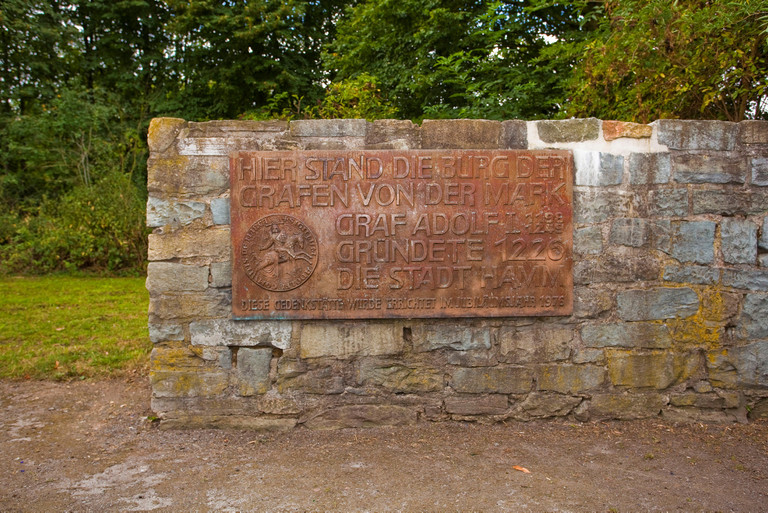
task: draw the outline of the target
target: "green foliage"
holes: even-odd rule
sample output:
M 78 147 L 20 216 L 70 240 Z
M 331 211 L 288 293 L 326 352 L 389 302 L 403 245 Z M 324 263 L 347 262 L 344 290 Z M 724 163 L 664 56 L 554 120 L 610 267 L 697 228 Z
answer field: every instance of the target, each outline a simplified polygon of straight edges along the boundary
M 143 278 L 97 278 L 51 276 L 42 278 L 0 278 L 0 379 L 70 379 L 78 377 L 117 376 L 145 370 L 151 345 L 146 333 L 146 316 L 148 297 Z
M 343 118 L 372 120 L 396 117 L 396 109 L 385 101 L 374 77 L 366 73 L 364 73 L 353 78 L 347 79 L 332 83 L 328 88 L 325 96 L 317 109 L 319 117 L 325 119 Z
M 578 63 L 571 86 L 571 97 L 566 109 L 567 115 L 646 122 L 661 118 L 722 119 L 737 121 L 747 118 L 765 118 L 768 114 L 768 46 L 766 35 L 768 4 L 763 0 L 713 0 L 705 2 L 693 0 L 671 2 L 659 0 L 610 0 L 605 2 L 606 13 L 593 37 L 586 45 L 583 59 Z
M 28 215 L 14 223 L 15 228 L 10 236 L 6 235 L 7 244 L 0 246 L 0 271 L 7 273 L 36 274 L 65 270 L 88 269 L 113 272 L 128 269 L 142 273 L 145 264 L 147 244 L 147 231 L 145 227 L 144 212 L 146 199 L 130 181 L 130 177 L 123 173 L 113 173 L 103 177 L 93 186 L 80 185 L 54 199 L 44 199 L 36 215 Z M 6 212 L 5 217 L 12 219 L 12 215 Z

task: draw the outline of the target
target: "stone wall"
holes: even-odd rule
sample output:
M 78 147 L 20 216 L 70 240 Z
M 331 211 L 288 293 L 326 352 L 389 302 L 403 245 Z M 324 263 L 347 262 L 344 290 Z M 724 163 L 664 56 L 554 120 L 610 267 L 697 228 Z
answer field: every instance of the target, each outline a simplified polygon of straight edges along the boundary
M 147 222 L 150 227 L 147 287 L 150 293 L 149 331 L 154 347 L 151 358 L 152 407 L 167 425 L 210 425 L 271 429 L 393 425 L 424 421 L 464 420 L 493 421 L 569 416 L 578 420 L 662 417 L 674 420 L 739 421 L 768 414 L 768 122 L 663 121 L 642 125 L 592 119 L 552 121 L 425 120 L 421 126 L 405 121 L 334 120 L 281 122 L 221 121 L 199 123 L 161 117 L 150 124 Z M 574 312 L 570 317 L 367 321 L 231 321 L 231 286 L 228 154 L 233 151 L 311 149 L 438 149 L 442 148 L 489 149 L 572 149 L 575 166 L 574 211 Z

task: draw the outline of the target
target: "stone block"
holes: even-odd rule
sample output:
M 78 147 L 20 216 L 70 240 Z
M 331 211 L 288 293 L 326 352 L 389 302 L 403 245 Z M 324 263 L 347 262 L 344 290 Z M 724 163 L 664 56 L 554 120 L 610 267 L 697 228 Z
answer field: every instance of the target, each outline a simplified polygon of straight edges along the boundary
M 741 347 L 735 348 L 731 350 L 738 376 L 739 384 L 743 386 L 762 387 L 768 387 L 768 341 L 760 341 Z
M 638 354 L 627 351 L 613 351 L 607 354 L 608 367 L 611 383 L 616 386 L 635 388 L 653 388 L 661 390 L 667 388 L 674 383 L 676 379 L 673 354 L 663 352 L 656 352 L 644 354 Z
M 760 249 L 768 250 L 768 215 L 763 217 L 762 224 L 760 231 L 760 237 L 758 241 L 758 245 Z
M 630 183 L 634 185 L 657 184 L 669 183 L 671 174 L 671 159 L 669 153 L 633 153 L 629 156 L 628 163 L 630 178 Z
M 684 187 L 680 189 L 659 189 L 650 192 L 649 211 L 651 215 L 659 217 L 678 217 L 686 215 L 689 207 L 688 192 Z
M 147 140 L 150 153 L 155 154 L 163 153 L 175 143 L 176 138 L 182 129 L 186 126 L 187 122 L 184 119 L 164 117 L 166 118 L 155 118 L 150 121 L 148 132 Z
M 365 361 L 360 364 L 358 371 L 358 384 L 379 386 L 396 393 L 419 393 L 436 392 L 443 389 L 443 372 L 433 368 L 414 368 L 394 363 L 390 364 L 372 361 Z
M 445 408 L 448 413 L 458 415 L 497 415 L 504 414 L 508 409 L 508 398 L 504 395 L 493 394 L 482 396 L 468 396 L 460 395 L 450 396 L 445 399 Z
M 186 397 L 213 397 L 222 395 L 226 390 L 229 384 L 229 377 L 226 371 L 208 372 L 196 370 L 170 371 L 151 370 L 150 375 L 150 381 L 152 388 L 152 393 L 154 398 L 175 397 L 179 398 Z
M 657 249 L 664 251 L 674 258 L 681 262 L 688 262 L 700 264 L 710 264 L 714 262 L 714 244 L 716 223 L 709 221 L 677 221 L 670 224 L 669 238 L 663 237 L 656 244 Z
M 365 142 L 366 148 L 375 149 L 417 149 L 421 147 L 421 138 L 419 126 L 408 120 L 402 120 L 386 119 L 384 120 L 375 120 L 369 126 L 365 136 Z
M 591 396 L 587 410 L 589 418 L 594 420 L 603 419 L 634 420 L 657 417 L 665 404 L 662 396 L 658 394 L 599 394 Z
M 574 219 L 577 224 L 594 224 L 603 222 L 611 218 L 627 216 L 631 209 L 632 196 L 619 192 L 607 191 L 597 188 L 593 189 L 578 189 L 574 190 Z
M 574 283 L 583 284 L 644 281 L 656 279 L 660 273 L 660 262 L 648 252 L 633 248 L 620 246 L 606 249 L 598 258 L 579 260 L 574 269 Z
M 582 398 L 553 393 L 543 393 L 535 392 L 528 395 L 523 402 L 519 404 L 518 409 L 524 413 L 525 417 L 530 418 L 547 418 L 563 416 L 567 415 L 572 412 L 574 408 L 582 402 Z
M 427 149 L 499 149 L 502 130 L 502 122 L 478 119 L 447 119 L 445 120 L 424 120 L 421 126 L 422 148 Z
M 231 294 L 208 290 L 203 293 L 182 293 L 171 295 L 162 295 L 150 297 L 149 308 L 149 315 L 153 322 L 160 320 L 213 318 L 231 315 Z
M 264 432 L 276 432 L 293 430 L 298 422 L 295 418 L 283 417 L 257 417 L 249 415 L 215 415 L 192 414 L 173 412 L 173 415 L 162 415 L 160 429 L 166 430 L 182 428 L 190 429 L 228 429 Z
M 367 133 L 370 123 L 363 119 L 325 119 L 321 120 L 301 120 L 291 121 L 289 125 L 290 135 L 294 137 L 365 137 Z
M 274 347 L 285 350 L 290 347 L 292 328 L 292 323 L 288 321 L 236 321 L 226 318 L 222 319 L 199 320 L 190 324 L 191 344 L 197 346 L 239 346 L 243 347 L 264 346 Z
M 592 318 L 609 311 L 614 307 L 614 294 L 600 287 L 596 288 L 576 287 L 574 291 L 574 311 L 573 315 L 578 318 Z
M 171 224 L 176 225 L 186 225 L 197 219 L 201 219 L 205 213 L 205 203 L 197 201 L 188 201 L 184 200 L 176 201 L 171 201 L 151 196 L 148 198 L 146 219 L 147 227 L 153 228 Z
M 268 347 L 264 348 L 241 347 L 237 349 L 236 361 L 236 371 L 238 394 L 242 396 L 248 396 L 267 393 L 270 383 L 269 375 L 272 356 L 272 349 Z
M 528 149 L 528 143 L 527 122 L 522 120 L 507 120 L 502 122 L 500 149 Z
M 583 186 L 603 186 L 618 185 L 622 183 L 624 168 L 624 156 L 592 151 L 575 150 L 573 153 L 574 158 L 575 176 L 575 184 Z
M 744 219 L 730 218 L 723 218 L 720 225 L 721 229 L 721 247 L 723 259 L 726 263 L 739 264 L 754 264 L 757 257 L 757 237 L 758 227 L 750 221 Z
M 222 198 L 215 198 L 211 200 L 210 205 L 214 225 L 230 225 L 230 200 L 227 196 Z
M 210 265 L 211 279 L 209 286 L 214 288 L 231 287 L 232 281 L 231 262 L 215 262 Z
M 459 351 L 465 351 L 477 349 L 490 349 L 491 345 L 489 328 L 472 327 L 459 324 L 452 324 L 443 323 L 439 324 L 424 324 L 414 325 L 411 330 L 414 351 L 422 352 L 431 351 L 439 349 L 451 349 Z
M 518 394 L 530 392 L 532 386 L 533 374 L 530 368 L 522 367 L 499 367 L 488 368 L 461 368 L 454 371 L 450 384 L 456 392 L 480 394 L 487 393 Z
M 277 385 L 279 393 L 285 393 L 295 391 L 302 394 L 315 394 L 330 395 L 343 393 L 345 389 L 344 377 L 341 373 L 336 371 L 331 367 L 325 367 L 308 371 L 293 377 L 281 377 L 278 381 Z
M 628 122 L 614 121 L 602 121 L 603 134 L 605 141 L 611 141 L 620 138 L 642 139 L 651 137 L 653 128 L 651 125 Z
M 181 258 L 206 257 L 216 260 L 231 260 L 230 239 L 230 230 L 228 226 L 218 226 L 200 230 L 184 229 L 166 233 L 154 233 L 149 235 L 148 260 L 153 261 L 169 260 Z
M 645 290 L 636 289 L 623 291 L 617 295 L 618 313 L 620 318 L 625 321 L 659 320 L 688 317 L 697 313 L 699 306 L 699 298 L 695 291 L 687 287 L 673 288 L 658 287 Z
M 733 190 L 722 189 L 718 190 L 696 190 L 692 191 L 692 202 L 693 214 L 714 214 L 727 216 L 740 215 L 746 215 L 753 212 L 753 195 L 747 192 L 741 192 Z
M 164 371 L 201 370 L 205 368 L 205 361 L 195 354 L 189 346 L 182 343 L 170 343 L 153 347 L 150 356 L 150 363 L 153 371 Z
M 602 234 L 602 229 L 598 226 L 592 226 L 574 230 L 574 253 L 582 255 L 596 255 L 601 253 L 603 249 Z
M 768 295 L 751 293 L 746 295 L 744 301 L 740 318 L 738 324 L 743 330 L 744 337 L 751 339 L 757 339 L 768 338 Z
M 761 269 L 722 269 L 722 282 L 724 286 L 755 291 L 768 291 L 768 271 Z
M 161 197 L 166 194 L 175 196 L 194 195 L 219 194 L 226 192 L 229 187 L 229 161 L 227 157 L 200 157 L 192 158 L 185 156 L 171 156 L 167 157 L 151 156 L 148 160 L 148 192 Z
M 605 359 L 605 354 L 602 349 L 590 348 L 585 348 L 581 349 L 577 349 L 574 353 L 571 361 L 576 364 L 595 363 L 603 363 Z
M 664 281 L 679 283 L 703 285 L 714 285 L 719 282 L 721 273 L 719 269 L 706 266 L 687 266 L 669 265 L 664 268 L 664 273 L 663 277 Z
M 752 185 L 763 186 L 768 186 L 768 158 L 764 157 L 756 157 L 751 159 L 750 165 L 751 169 L 751 181 Z
M 411 424 L 417 422 L 417 412 L 406 407 L 394 405 L 344 405 L 312 415 L 302 422 L 304 426 L 311 429 L 370 428 L 368 427 L 395 426 Z
M 503 327 L 499 331 L 500 352 L 506 362 L 519 364 L 537 362 L 549 362 L 569 359 L 574 333 L 572 327 L 541 327 L 536 325 L 520 327 Z
M 605 382 L 606 374 L 605 368 L 601 366 L 591 365 L 569 365 L 571 364 L 559 365 L 551 364 L 538 367 L 537 378 L 538 390 L 556 392 L 563 394 L 578 394 L 590 391 L 600 387 Z
M 742 138 L 742 142 L 749 145 L 756 144 L 768 144 L 768 121 L 754 120 L 745 120 L 740 123 Z
M 152 343 L 156 343 L 166 341 L 179 341 L 184 340 L 183 326 L 175 323 L 152 323 L 150 322 L 148 326 L 149 332 L 149 338 Z
M 649 224 L 646 219 L 634 218 L 619 218 L 612 221 L 610 235 L 610 243 L 633 247 L 643 247 L 648 241 Z
M 288 121 L 278 120 L 268 120 L 264 121 L 246 120 L 214 120 L 203 122 L 189 122 L 187 137 L 196 138 L 223 137 L 241 137 L 252 134 L 262 135 L 279 133 L 288 131 Z
M 364 356 L 393 355 L 402 352 L 404 347 L 404 338 L 402 334 L 402 327 L 401 323 L 383 322 L 369 322 L 363 323 L 341 322 L 314 322 L 303 325 L 300 335 L 300 354 L 302 358 L 333 357 L 343 359 Z
M 226 157 L 231 153 L 235 151 L 258 151 L 263 149 L 263 138 L 251 133 L 232 133 L 234 134 L 217 137 L 179 137 L 177 144 L 177 150 L 180 155 L 196 157 Z
M 209 270 L 208 266 L 196 266 L 165 262 L 149 262 L 147 269 L 146 287 L 152 296 L 169 292 L 194 291 L 205 291 L 208 287 L 208 282 Z
M 768 267 L 768 253 L 763 253 L 765 254 L 759 254 L 758 257 L 758 265 L 761 267 Z
M 734 183 L 741 184 L 745 183 L 747 174 L 747 161 L 745 157 L 740 155 L 726 156 L 714 154 L 678 154 L 673 157 L 672 162 L 673 175 L 676 182 L 683 183 L 701 184 L 708 183 L 723 184 Z
M 581 330 L 582 340 L 587 347 L 603 348 L 608 347 L 617 347 L 659 349 L 671 347 L 672 341 L 671 335 L 666 325 L 646 322 L 625 323 L 613 323 L 583 326 Z
M 557 143 L 580 142 L 598 139 L 600 131 L 600 120 L 593 118 L 588 118 L 584 119 L 550 120 L 535 122 L 539 137 L 544 143 Z
M 669 149 L 682 150 L 703 150 L 730 151 L 734 149 L 738 138 L 739 130 L 739 125 L 735 123 L 722 121 L 702 121 L 665 119 L 656 121 L 658 141 L 661 145 L 666 145 Z

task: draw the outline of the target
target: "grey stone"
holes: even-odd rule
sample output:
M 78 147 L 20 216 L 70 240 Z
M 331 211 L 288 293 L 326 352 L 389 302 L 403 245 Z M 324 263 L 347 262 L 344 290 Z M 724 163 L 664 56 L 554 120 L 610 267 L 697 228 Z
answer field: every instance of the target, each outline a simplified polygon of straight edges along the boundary
M 150 296 L 149 309 L 149 316 L 153 323 L 159 320 L 193 320 L 204 318 L 224 317 L 231 314 L 231 294 L 224 292 L 209 289 L 202 293 L 198 292 L 192 293 L 175 293 L 171 295 Z
M 450 384 L 455 391 L 462 393 L 469 393 L 480 394 L 487 393 L 518 394 L 530 392 L 533 379 L 531 368 L 523 367 L 493 367 L 491 368 L 461 368 L 454 371 Z
M 491 346 L 489 328 L 477 328 L 455 324 L 421 324 L 413 326 L 411 330 L 414 350 L 419 352 L 423 352 L 446 348 L 461 351 L 466 351 L 476 349 L 490 349 Z
M 658 349 L 671 347 L 672 341 L 669 330 L 666 325 L 643 322 L 636 322 L 628 323 L 614 323 L 583 326 L 581 332 L 582 340 L 587 347 L 603 348 L 607 347 L 650 348 Z
M 753 211 L 753 195 L 749 193 L 725 189 L 718 190 L 694 190 L 692 193 L 692 200 L 693 214 L 715 214 L 727 216 L 740 215 L 747 215 Z
M 268 346 L 286 350 L 290 346 L 292 327 L 291 323 L 287 321 L 235 321 L 228 319 L 210 319 L 190 323 L 191 344 L 198 346 Z
M 768 186 L 768 158 L 764 157 L 751 158 L 751 179 L 753 185 L 762 186 Z
M 311 416 L 303 421 L 303 425 L 311 429 L 366 428 L 384 426 L 395 426 L 411 424 L 417 422 L 417 412 L 406 407 L 394 405 L 346 405 L 336 407 Z
M 577 349 L 574 353 L 572 359 L 573 363 L 577 364 L 592 363 L 602 363 L 605 359 L 605 353 L 602 349 L 592 348 L 585 348 L 581 349 Z
M 218 288 L 231 286 L 232 282 L 231 262 L 215 262 L 210 265 L 211 279 L 209 286 Z
M 238 393 L 242 396 L 250 396 L 256 394 L 263 394 L 267 392 L 270 382 L 269 378 L 270 364 L 272 356 L 272 348 L 258 348 L 242 347 L 238 349 L 236 359 L 237 367 L 236 372 L 238 379 Z
M 575 230 L 574 235 L 574 252 L 583 255 L 593 255 L 600 254 L 603 248 L 602 239 L 602 232 L 600 226 L 592 226 Z
M 147 163 L 148 171 L 148 193 L 160 196 L 164 194 L 179 195 L 187 195 L 222 194 L 229 189 L 229 158 L 220 156 L 216 157 L 196 157 L 178 156 L 170 157 L 150 156 Z
M 710 221 L 677 221 L 670 224 L 670 235 L 667 247 L 665 237 L 661 243 L 657 242 L 656 247 L 681 262 L 688 262 L 702 264 L 710 264 L 714 262 L 714 255 L 715 223 Z
M 759 248 L 763 249 L 768 250 L 768 215 L 763 217 L 762 226 L 760 232 L 760 237 L 758 243 Z
M 322 120 L 298 120 L 290 122 L 289 127 L 291 136 L 296 137 L 365 137 L 370 123 L 363 119 L 324 119 Z
M 649 223 L 646 219 L 634 218 L 618 218 L 613 221 L 611 226 L 610 239 L 611 243 L 634 247 L 640 247 L 645 245 L 648 240 L 648 227 Z
M 210 205 L 214 225 L 226 225 L 230 224 L 230 200 L 227 196 L 223 198 L 215 198 L 211 200 Z
M 758 257 L 758 264 L 762 267 L 768 267 L 768 253 L 764 253 L 766 254 L 760 254 Z
M 663 280 L 670 282 L 695 284 L 702 285 L 715 285 L 720 279 L 720 269 L 704 266 L 683 266 L 669 265 L 664 268 Z
M 501 149 L 528 149 L 528 143 L 527 122 L 522 120 L 507 120 L 502 122 L 502 126 L 500 146 Z
M 389 364 L 372 361 L 365 361 L 360 364 L 358 372 L 358 384 L 379 386 L 396 393 L 423 393 L 440 391 L 443 387 L 443 372 L 437 369 L 429 368 L 414 368 L 395 363 Z
M 656 120 L 658 139 L 659 143 L 667 146 L 671 149 L 682 150 L 707 150 L 728 151 L 733 150 L 736 144 L 739 130 L 736 123 L 721 121 L 707 121 L 673 120 Z
M 623 174 L 624 160 L 623 156 L 599 152 L 574 150 L 575 181 L 576 185 L 587 186 L 605 186 L 622 184 Z
M 278 120 L 267 120 L 263 121 L 249 120 L 215 120 L 203 122 L 188 122 L 188 137 L 195 138 L 228 137 L 244 137 L 251 136 L 255 134 L 259 135 L 279 133 L 288 131 L 288 121 Z
M 445 399 L 445 408 L 448 413 L 459 415 L 495 415 L 504 414 L 508 408 L 508 401 L 507 396 L 495 394 L 491 395 L 479 396 L 464 396 L 462 395 L 450 396 Z
M 760 269 L 747 269 L 743 270 L 735 269 L 723 269 L 722 274 L 722 282 L 724 286 L 755 291 L 768 291 L 768 271 Z
M 548 143 L 580 142 L 598 139 L 600 130 L 600 120 L 593 118 L 588 118 L 584 119 L 555 120 L 539 121 L 535 122 L 539 137 L 543 142 Z
M 147 227 L 153 228 L 163 226 L 170 224 L 179 225 L 186 225 L 192 222 L 193 220 L 202 218 L 205 212 L 205 204 L 197 201 L 170 201 L 151 196 L 147 200 L 147 210 L 146 219 Z
M 606 249 L 599 257 L 579 260 L 576 264 L 574 271 L 574 283 L 581 284 L 645 281 L 657 278 L 660 273 L 660 262 L 648 252 L 635 248 L 619 246 Z
M 631 205 L 632 197 L 621 192 L 614 192 L 602 190 L 598 188 L 593 188 L 583 189 L 579 188 L 574 191 L 574 216 L 576 224 L 593 224 L 600 223 L 614 217 L 623 217 L 628 215 L 631 209 Z
M 751 293 L 746 295 L 738 324 L 743 330 L 747 338 L 754 339 L 768 338 L 768 295 L 764 294 L 755 294 Z
M 577 394 L 587 392 L 595 389 L 599 387 L 605 382 L 606 374 L 606 370 L 602 366 L 590 365 L 551 364 L 538 367 L 537 375 L 538 389 L 542 391 L 551 391 L 566 394 Z
M 377 149 L 417 149 L 421 147 L 420 127 L 409 120 L 399 120 L 387 119 L 385 120 L 375 120 L 369 127 L 365 137 L 365 142 L 366 148 Z
M 669 183 L 671 174 L 671 159 L 669 153 L 632 153 L 629 157 L 629 168 L 630 184 L 636 185 Z
M 166 341 L 177 341 L 184 340 L 183 328 L 180 324 L 170 323 L 149 323 L 148 327 L 149 329 L 149 337 L 151 342 L 156 343 Z
M 756 144 L 768 144 L 768 121 L 754 120 L 745 120 L 740 123 L 740 125 L 742 136 L 742 142 L 749 145 Z
M 618 311 L 619 316 L 622 320 L 629 321 L 658 320 L 689 317 L 697 312 L 699 307 L 699 298 L 695 291 L 687 287 L 678 288 L 654 288 L 646 290 L 628 290 L 620 292 L 617 297 Z
M 613 352 L 608 355 L 608 366 L 610 378 L 613 385 L 634 388 L 647 388 L 666 389 L 675 381 L 674 358 L 672 354 L 661 352 L 657 352 L 646 354 L 639 354 L 627 352 Z
M 688 201 L 688 191 L 684 188 L 679 189 L 659 189 L 650 192 L 649 210 L 652 215 L 662 217 L 678 217 L 686 215 L 689 206 Z
M 728 263 L 739 264 L 754 264 L 757 256 L 757 235 L 758 227 L 750 221 L 742 219 L 728 218 L 723 218 L 721 222 L 721 248 L 724 261 Z
M 657 394 L 633 394 L 629 395 L 619 394 L 598 394 L 592 396 L 589 402 L 588 407 L 589 418 L 594 420 L 610 418 L 621 420 L 634 420 L 646 418 L 657 417 L 664 405 L 664 401 L 661 395 Z
M 331 367 L 324 367 L 307 371 L 294 377 L 281 377 L 277 383 L 277 389 L 281 394 L 285 393 L 298 392 L 302 394 L 335 395 L 343 393 L 345 389 L 344 377 L 340 372 L 335 370 Z
M 424 120 L 421 126 L 422 148 L 427 149 L 499 149 L 502 130 L 501 122 L 481 119 L 447 119 L 445 120 Z
M 760 341 L 749 345 L 732 349 L 736 356 L 736 367 L 740 384 L 744 385 L 764 387 L 768 386 L 768 341 Z
M 740 155 L 732 156 L 725 156 L 714 154 L 680 154 L 674 156 L 672 164 L 674 178 L 676 182 L 697 184 L 712 183 L 721 184 L 736 183 L 741 184 L 746 181 L 747 171 L 747 163 L 746 158 Z
M 153 233 L 148 236 L 149 245 L 147 258 L 151 261 L 170 260 L 180 258 L 203 257 L 210 257 L 215 260 L 229 260 L 231 254 L 230 227 L 217 226 L 201 230 L 193 229 L 183 229 L 166 233 Z
M 576 287 L 574 290 L 574 308 L 573 315 L 578 318 L 592 318 L 610 310 L 614 304 L 614 294 L 598 286 L 597 288 Z
M 524 327 L 504 327 L 499 330 L 500 352 L 504 357 L 505 361 L 512 363 L 546 362 L 565 360 L 569 357 L 574 333 L 572 327 L 552 327 L 526 326 Z
M 150 262 L 147 267 L 147 274 L 146 287 L 152 296 L 168 292 L 187 291 L 205 291 L 208 287 L 208 280 L 209 270 L 208 266 L 197 266 L 166 262 Z
M 402 352 L 404 347 L 404 339 L 402 335 L 402 327 L 399 323 L 377 322 L 358 323 L 346 322 L 314 322 L 303 325 L 300 335 L 300 353 L 302 358 L 333 357 L 343 359 L 364 356 L 390 355 Z
M 559 394 L 534 392 L 528 395 L 519 407 L 526 415 L 532 418 L 544 418 L 562 416 L 568 415 L 582 400 L 582 398 Z

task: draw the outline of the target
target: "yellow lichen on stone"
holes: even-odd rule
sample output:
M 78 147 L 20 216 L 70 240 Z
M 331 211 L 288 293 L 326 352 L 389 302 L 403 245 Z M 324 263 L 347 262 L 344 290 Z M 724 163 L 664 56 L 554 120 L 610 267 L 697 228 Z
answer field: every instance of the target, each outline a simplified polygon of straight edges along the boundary
M 164 152 L 173 142 L 181 129 L 186 123 L 184 119 L 164 117 L 162 118 L 155 118 L 151 120 L 148 132 L 148 145 L 151 152 L 156 153 Z
M 684 319 L 671 319 L 666 321 L 674 342 L 680 345 L 700 347 L 709 350 L 720 347 L 725 325 L 729 316 L 726 297 L 725 299 L 723 293 L 717 286 L 709 286 L 700 291 L 700 307 L 697 313 Z

